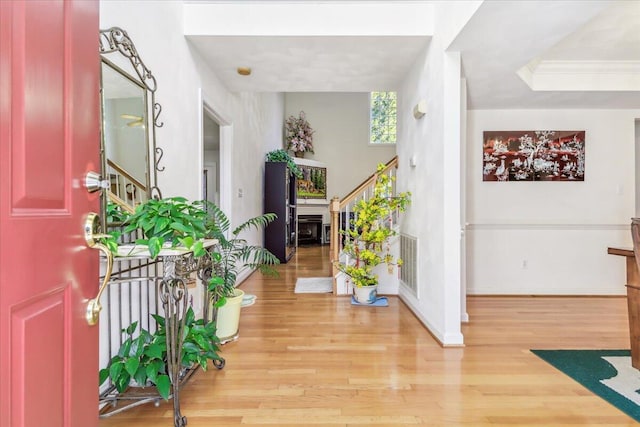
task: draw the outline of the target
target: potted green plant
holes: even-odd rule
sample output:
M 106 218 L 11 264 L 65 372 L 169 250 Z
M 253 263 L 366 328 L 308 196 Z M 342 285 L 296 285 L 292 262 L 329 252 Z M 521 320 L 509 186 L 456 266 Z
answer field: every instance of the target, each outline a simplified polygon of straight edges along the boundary
M 287 163 L 288 167 L 292 174 L 299 178 L 303 178 L 303 173 L 293 159 L 284 149 L 279 149 L 270 151 L 266 155 L 266 162 L 283 162 Z
M 394 178 L 383 172 L 385 166 L 380 164 L 377 169 L 377 173 L 372 196 L 368 198 L 359 200 L 353 208 L 354 218 L 350 221 L 351 227 L 347 230 L 342 231 L 345 241 L 343 251 L 347 256 L 345 262 L 337 261 L 335 266 L 349 277 L 354 287 L 354 297 L 358 303 L 370 304 L 376 301 L 378 278 L 372 269 L 383 263 L 390 267 L 394 265 L 401 265 L 402 260 L 393 256 L 390 252 L 390 238 L 397 234 L 393 226 L 391 217 L 394 211 L 404 212 L 410 201 L 411 193 L 405 192 L 392 196 L 392 182 Z
M 242 291 L 235 288 L 236 276 L 246 269 L 257 269 L 264 273 L 276 274 L 270 266 L 280 262 L 273 254 L 261 246 L 251 245 L 239 235 L 244 231 L 251 228 L 261 229 L 276 218 L 275 214 L 265 214 L 248 220 L 230 231 L 230 222 L 226 215 L 213 203 L 206 201 L 188 202 L 183 196 L 164 199 L 150 199 L 139 205 L 134 213 L 127 220 L 124 232 L 134 232 L 140 230 L 144 238 L 136 240 L 137 244 L 146 245 L 152 258 L 156 258 L 163 248 L 181 246 L 193 251 L 195 258 L 207 255 L 212 258 L 213 274 L 207 285 L 215 310 L 224 307 L 230 299 L 235 297 L 233 304 L 223 310 L 223 315 L 228 310 L 233 310 L 239 295 L 238 310 L 242 299 Z M 211 318 L 217 322 L 218 336 L 225 337 L 225 322 L 220 322 L 220 313 L 214 312 Z M 214 251 L 206 250 L 203 243 L 204 239 L 215 239 L 217 242 Z M 105 244 L 114 242 L 105 240 Z M 237 320 L 236 325 L 233 335 L 237 330 Z M 286 152 L 280 151 L 290 158 Z
M 160 396 L 165 399 L 169 398 L 171 391 L 171 383 L 167 369 L 167 360 L 165 318 L 159 315 L 152 315 L 157 323 L 157 330 L 153 334 L 142 328 L 137 335 L 138 321 L 134 322 L 122 331 L 126 337 L 116 355 L 112 357 L 106 368 L 99 370 L 99 383 L 103 384 L 109 378 L 118 392 L 122 393 L 132 384 L 142 387 L 155 386 Z M 190 306 L 185 315 L 184 340 L 181 352 L 181 362 L 183 370 L 192 369 L 199 367 L 206 371 L 209 359 L 217 366 L 223 365 L 222 358 L 218 355 L 219 347 L 214 324 L 196 318 Z
M 273 265 L 279 264 L 278 258 L 265 248 L 257 245 L 250 245 L 245 239 L 240 237 L 241 233 L 252 228 L 262 229 L 276 218 L 275 214 L 267 213 L 247 220 L 232 230 L 230 221 L 224 212 L 216 205 L 207 201 L 201 201 L 208 216 L 205 226 L 206 230 L 206 237 L 218 240 L 214 251 L 217 253 L 213 268 L 216 277 L 211 279 L 208 287 L 212 303 L 213 318 L 216 322 L 218 335 L 223 341 L 237 334 L 242 297 L 244 293 L 235 286 L 238 275 L 248 269 L 256 269 L 266 275 L 278 275 Z
M 139 334 L 135 335 L 139 322 L 134 322 L 122 331 L 127 336 L 116 355 L 112 357 L 106 368 L 99 370 L 99 381 L 100 385 L 110 378 L 112 383 L 120 393 L 124 392 L 129 386 L 133 379 L 139 386 L 146 386 L 150 384 L 157 385 L 158 393 L 167 400 L 170 392 L 170 380 L 166 368 L 166 337 L 159 335 L 152 335 L 146 330 L 141 328 Z
M 152 259 L 156 258 L 163 247 L 175 247 L 179 245 L 194 251 L 195 256 L 201 256 L 205 253 L 202 240 L 206 234 L 205 225 L 207 214 L 198 203 L 189 203 L 183 196 L 163 199 L 149 199 L 136 207 L 136 211 L 126 219 L 125 233 L 133 232 L 137 230 L 141 231 L 144 237 L 136 240 L 136 243 L 147 246 Z

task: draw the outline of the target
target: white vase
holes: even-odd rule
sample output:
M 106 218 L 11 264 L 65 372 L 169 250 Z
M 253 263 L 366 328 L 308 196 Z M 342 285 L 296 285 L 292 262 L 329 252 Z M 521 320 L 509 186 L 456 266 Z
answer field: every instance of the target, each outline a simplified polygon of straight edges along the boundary
M 244 295 L 243 291 L 235 288 L 233 297 L 227 297 L 226 302 L 223 306 L 218 308 L 216 320 L 216 335 L 222 343 L 228 342 L 236 339 L 238 334 L 241 307 Z
M 353 286 L 354 297 L 357 302 L 361 304 L 372 304 L 376 301 L 377 297 L 377 291 L 378 285 L 362 286 Z

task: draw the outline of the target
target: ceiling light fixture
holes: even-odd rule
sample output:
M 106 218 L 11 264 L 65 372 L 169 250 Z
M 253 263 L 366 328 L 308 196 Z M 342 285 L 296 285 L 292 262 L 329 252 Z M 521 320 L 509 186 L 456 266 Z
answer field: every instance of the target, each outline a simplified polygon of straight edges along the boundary
M 251 73 L 251 68 L 247 67 L 238 67 L 237 69 L 237 73 L 243 76 L 249 76 Z

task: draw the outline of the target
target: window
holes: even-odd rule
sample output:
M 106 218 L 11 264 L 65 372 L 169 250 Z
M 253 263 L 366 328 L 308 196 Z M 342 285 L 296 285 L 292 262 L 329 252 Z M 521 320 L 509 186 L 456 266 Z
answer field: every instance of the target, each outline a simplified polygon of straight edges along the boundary
M 397 92 L 371 92 L 370 97 L 370 144 L 396 144 L 397 109 Z

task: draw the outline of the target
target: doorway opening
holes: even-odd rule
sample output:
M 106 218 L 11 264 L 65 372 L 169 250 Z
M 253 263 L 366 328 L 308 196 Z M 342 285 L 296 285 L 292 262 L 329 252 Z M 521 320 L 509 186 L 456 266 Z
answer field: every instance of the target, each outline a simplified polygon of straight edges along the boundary
M 201 181 L 201 199 L 210 201 L 216 205 L 232 220 L 231 199 L 231 174 L 232 152 L 232 139 L 233 131 L 231 121 L 218 110 L 211 106 L 205 93 L 201 90 L 200 94 L 201 128 L 201 168 L 202 172 Z
M 206 107 L 203 111 L 203 159 L 202 198 L 218 206 L 220 202 L 220 126 L 207 112 Z

